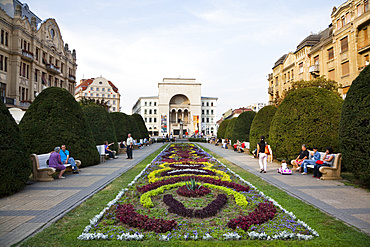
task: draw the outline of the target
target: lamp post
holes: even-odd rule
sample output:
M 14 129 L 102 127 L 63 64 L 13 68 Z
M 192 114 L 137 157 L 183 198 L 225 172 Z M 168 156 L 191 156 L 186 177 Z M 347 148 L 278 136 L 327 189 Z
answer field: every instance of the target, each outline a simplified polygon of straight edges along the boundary
M 180 129 L 179 138 L 183 138 L 183 122 L 184 121 L 180 120 Z

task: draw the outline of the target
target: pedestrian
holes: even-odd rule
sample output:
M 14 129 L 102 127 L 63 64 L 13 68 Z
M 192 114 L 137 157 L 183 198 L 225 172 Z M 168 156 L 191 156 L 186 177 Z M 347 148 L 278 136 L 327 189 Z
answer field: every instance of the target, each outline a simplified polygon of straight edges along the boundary
M 132 138 L 130 133 L 129 132 L 128 137 L 126 141 L 127 149 L 127 159 L 131 159 L 133 158 L 132 155 L 132 150 L 134 141 L 133 138 Z
M 257 154 L 259 157 L 260 173 L 264 172 L 265 173 L 266 173 L 267 167 L 267 154 L 265 152 L 265 148 L 267 147 L 267 143 L 265 141 L 265 136 L 261 136 L 260 138 L 260 142 L 258 143 L 257 144 Z

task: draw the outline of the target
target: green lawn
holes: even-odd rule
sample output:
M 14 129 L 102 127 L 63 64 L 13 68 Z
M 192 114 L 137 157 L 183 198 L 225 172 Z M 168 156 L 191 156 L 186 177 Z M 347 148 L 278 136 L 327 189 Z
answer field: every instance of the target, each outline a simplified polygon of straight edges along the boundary
M 160 242 L 159 241 L 123 242 L 115 240 L 111 241 L 100 240 L 86 241 L 77 240 L 77 238 L 88 224 L 90 219 L 100 212 L 104 208 L 108 202 L 112 200 L 121 189 L 127 186 L 142 169 L 156 156 L 160 153 L 161 149 L 149 156 L 143 161 L 115 180 L 104 189 L 70 212 L 63 218 L 35 236 L 25 241 L 21 246 L 129 246 L 211 246 L 232 246 L 239 245 L 243 246 L 247 245 L 254 246 L 294 246 L 299 245 L 304 246 L 308 245 L 313 246 L 370 246 L 370 237 L 341 222 L 313 207 L 295 198 L 267 183 L 258 177 L 251 174 L 239 167 L 231 163 L 203 147 L 203 149 L 211 154 L 267 195 L 274 199 L 286 209 L 292 212 L 301 220 L 305 222 L 319 233 L 321 237 L 316 237 L 312 240 L 308 241 L 268 241 L 254 240 L 232 241 L 182 241 Z

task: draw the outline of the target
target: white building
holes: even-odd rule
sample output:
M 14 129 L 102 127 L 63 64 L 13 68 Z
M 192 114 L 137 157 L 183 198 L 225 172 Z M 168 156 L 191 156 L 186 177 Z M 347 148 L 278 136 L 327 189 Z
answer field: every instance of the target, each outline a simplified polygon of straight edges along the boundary
M 186 135 L 187 133 L 190 136 L 200 132 L 206 135 L 216 135 L 216 105 L 218 98 L 214 97 L 201 97 L 201 84 L 194 79 L 168 78 L 164 78 L 162 82 L 158 84 L 158 96 L 148 97 L 140 97 L 132 109 L 132 113 L 136 113 L 141 115 L 145 122 L 149 132 L 153 136 L 170 135 L 171 133 L 176 136 Z

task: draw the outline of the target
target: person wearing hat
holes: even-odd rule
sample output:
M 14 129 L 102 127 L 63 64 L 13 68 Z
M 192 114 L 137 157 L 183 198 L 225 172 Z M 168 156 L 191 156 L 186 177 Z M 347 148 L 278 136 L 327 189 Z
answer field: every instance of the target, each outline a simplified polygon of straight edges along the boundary
M 299 167 L 306 158 L 307 160 L 309 156 L 309 152 L 308 152 L 305 144 L 302 144 L 302 148 L 299 155 L 298 156 L 294 161 L 293 159 L 291 163 L 293 166 L 293 168 L 296 168 L 296 171 L 299 171 Z

